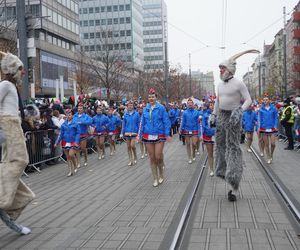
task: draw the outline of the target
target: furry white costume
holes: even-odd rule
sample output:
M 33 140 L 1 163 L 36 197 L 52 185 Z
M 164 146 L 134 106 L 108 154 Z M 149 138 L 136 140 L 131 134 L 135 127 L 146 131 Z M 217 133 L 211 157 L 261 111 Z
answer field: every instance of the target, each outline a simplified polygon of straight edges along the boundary
M 22 75 L 23 65 L 19 58 L 9 53 L 5 53 L 1 52 L 1 55 L 4 56 L 1 62 L 1 69 L 6 79 L 0 83 L 0 126 L 4 132 L 6 139 L 5 143 L 2 146 L 2 161 L 0 164 L 0 217 L 5 224 L 13 230 L 21 234 L 27 234 L 31 232 L 29 228 L 18 225 L 14 222 L 19 216 L 24 208 L 25 208 L 34 197 L 34 193 L 26 185 L 20 178 L 28 162 L 28 156 L 25 142 L 25 138 L 21 126 L 21 120 L 18 114 L 18 97 L 16 83 L 20 83 Z
M 234 77 L 236 69 L 236 59 L 242 55 L 248 53 L 260 53 L 256 50 L 248 50 L 238 54 L 223 62 L 219 65 L 220 69 L 220 77 L 223 81 L 218 84 L 216 93 L 217 97 L 214 110 L 209 123 L 216 126 L 216 151 L 215 155 L 216 175 L 219 177 L 223 178 L 232 186 L 234 190 L 237 190 L 242 176 L 243 166 L 242 152 L 239 146 L 242 117 L 243 111 L 247 109 L 251 104 L 251 98 L 245 84 Z M 228 199 L 235 202 L 236 198 L 231 189 L 228 194 Z M 242 98 L 245 101 L 241 107 Z

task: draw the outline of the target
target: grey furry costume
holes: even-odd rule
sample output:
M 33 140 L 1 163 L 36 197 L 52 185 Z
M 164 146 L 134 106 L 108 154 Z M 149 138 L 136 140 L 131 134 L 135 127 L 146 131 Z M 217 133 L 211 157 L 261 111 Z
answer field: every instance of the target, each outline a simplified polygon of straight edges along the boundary
M 242 175 L 243 171 L 243 167 L 242 152 L 239 145 L 240 141 L 241 122 L 241 118 L 240 113 L 236 115 L 237 120 L 234 122 L 230 120 L 231 116 L 234 111 L 219 110 L 216 123 L 216 138 L 215 136 L 216 144 L 216 152 L 215 156 L 216 172 L 216 176 L 223 178 L 236 190 L 238 189 L 239 185 Z

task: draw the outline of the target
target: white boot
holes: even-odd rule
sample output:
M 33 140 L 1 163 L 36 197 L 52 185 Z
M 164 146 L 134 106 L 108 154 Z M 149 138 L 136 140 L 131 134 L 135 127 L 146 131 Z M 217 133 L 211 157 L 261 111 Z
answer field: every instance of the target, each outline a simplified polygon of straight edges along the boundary
M 158 186 L 158 179 L 157 166 L 153 165 L 155 166 L 151 166 L 152 174 L 154 179 L 153 186 L 156 187 Z
M 72 163 L 69 159 L 68 163 L 67 161 L 68 165 L 69 173 L 67 175 L 68 177 L 72 176 L 72 171 L 73 173 L 72 168 Z
M 163 165 L 158 167 L 159 172 L 159 176 L 158 183 L 161 184 L 164 180 L 164 166 Z

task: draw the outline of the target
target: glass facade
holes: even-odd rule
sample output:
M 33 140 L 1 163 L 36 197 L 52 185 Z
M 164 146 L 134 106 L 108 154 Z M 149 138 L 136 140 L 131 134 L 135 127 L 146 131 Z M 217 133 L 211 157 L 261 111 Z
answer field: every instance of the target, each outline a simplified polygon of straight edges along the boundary
M 61 75 L 63 75 L 64 83 L 64 88 L 67 89 L 72 89 L 73 87 L 73 83 L 68 79 L 72 77 L 72 76 L 75 71 L 76 66 L 75 62 L 72 61 L 68 59 L 48 52 L 42 51 L 41 52 L 41 59 L 40 57 L 41 65 L 41 73 L 42 71 L 41 86 L 44 87 L 51 88 L 55 88 L 56 86 L 56 79 L 59 79 Z
M 119 55 L 122 60 L 132 64 L 128 66 L 130 67 L 142 69 L 144 64 L 143 37 L 142 3 L 141 0 L 91 0 L 89 1 L 80 1 L 80 6 L 79 10 L 80 16 L 80 35 L 82 43 L 82 49 L 96 57 L 101 58 L 101 53 L 107 49 L 112 50 Z
M 165 46 L 167 43 L 167 28 L 166 30 L 167 12 L 166 5 L 163 0 L 143 0 L 143 31 L 144 53 L 144 57 L 145 63 L 144 68 L 146 71 L 159 70 L 163 70 L 165 61 Z

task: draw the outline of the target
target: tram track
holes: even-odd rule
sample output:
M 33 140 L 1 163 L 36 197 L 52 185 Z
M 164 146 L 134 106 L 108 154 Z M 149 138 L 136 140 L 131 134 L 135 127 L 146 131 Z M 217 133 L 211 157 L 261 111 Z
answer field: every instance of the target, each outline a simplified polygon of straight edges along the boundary
M 200 160 L 194 174 L 194 176 L 186 190 L 180 203 L 173 220 L 169 227 L 161 244 L 158 250 L 164 250 L 187 249 L 189 242 L 189 235 L 192 229 L 193 221 L 196 214 L 195 212 L 198 202 L 201 198 L 202 186 L 204 185 L 207 173 L 207 169 L 206 165 L 207 161 L 207 154 L 205 151 L 201 156 Z M 295 198 L 268 164 L 262 159 L 254 148 L 251 148 L 253 153 L 252 159 L 262 172 L 267 182 L 272 188 L 282 206 L 286 213 L 298 237 L 300 236 L 300 206 L 298 202 Z
M 257 164 L 263 172 L 270 185 L 274 188 L 274 190 L 278 195 L 279 199 L 281 203 L 285 209 L 292 225 L 293 226 L 298 237 L 300 237 L 300 204 L 280 179 L 276 173 L 272 170 L 272 165 L 267 164 L 259 155 L 259 154 L 254 147 L 250 147 L 253 153 L 254 158 L 257 160 Z
M 185 249 L 186 244 L 188 244 L 188 239 L 187 235 L 191 227 L 189 225 L 193 220 L 193 210 L 197 205 L 197 198 L 199 198 L 201 194 L 200 190 L 204 183 L 207 170 L 206 166 L 207 160 L 207 154 L 205 151 L 201 156 L 193 177 L 183 196 L 176 212 L 173 220 L 169 227 L 161 244 L 158 250 L 163 250 L 170 249 L 168 250 L 179 249 Z

